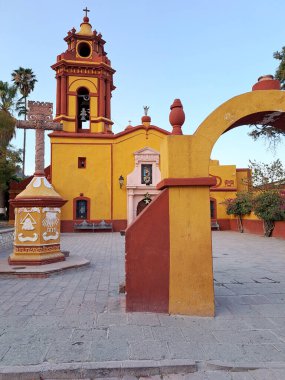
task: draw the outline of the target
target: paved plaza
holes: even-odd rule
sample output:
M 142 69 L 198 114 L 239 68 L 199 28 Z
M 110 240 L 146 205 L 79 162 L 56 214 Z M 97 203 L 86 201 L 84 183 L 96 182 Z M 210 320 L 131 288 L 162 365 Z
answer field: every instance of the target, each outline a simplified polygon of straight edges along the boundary
M 47 278 L 33 279 L 11 277 L 0 277 L 0 379 L 48 379 L 108 377 L 113 379 L 122 378 L 129 380 L 145 375 L 152 375 L 151 379 L 161 379 L 160 373 L 171 373 L 163 379 L 232 380 L 249 379 L 285 379 L 285 241 L 277 239 L 226 231 L 213 233 L 213 244 L 216 314 L 216 318 L 204 318 L 145 313 L 125 313 L 125 296 L 119 293 L 119 285 L 124 282 L 124 238 L 118 233 L 106 233 L 62 234 L 62 249 L 70 251 L 71 255 L 78 255 L 88 259 L 91 263 L 88 267 L 68 270 Z M 8 255 L 10 248 L 2 248 L 1 258 Z

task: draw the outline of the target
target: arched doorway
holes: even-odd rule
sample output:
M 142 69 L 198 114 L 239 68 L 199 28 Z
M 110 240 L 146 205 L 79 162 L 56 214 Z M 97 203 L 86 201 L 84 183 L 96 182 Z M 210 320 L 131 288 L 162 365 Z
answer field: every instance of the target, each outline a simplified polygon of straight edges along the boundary
M 149 194 L 147 192 L 144 196 L 144 200 L 143 198 L 142 200 L 138 202 L 136 213 L 137 216 L 150 204 L 152 200 Z

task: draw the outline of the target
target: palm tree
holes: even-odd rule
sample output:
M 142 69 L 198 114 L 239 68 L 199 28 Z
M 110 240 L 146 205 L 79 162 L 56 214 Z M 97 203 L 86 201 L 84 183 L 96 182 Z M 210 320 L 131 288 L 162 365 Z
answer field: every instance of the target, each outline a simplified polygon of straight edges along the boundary
M 25 118 L 26 121 L 27 113 L 27 99 L 29 95 L 34 89 L 35 84 L 37 81 L 36 77 L 32 70 L 33 69 L 27 68 L 19 67 L 19 69 L 13 71 L 12 75 L 12 79 L 22 96 L 24 100 L 24 113 L 23 111 Z M 26 131 L 24 128 L 23 156 L 23 167 L 22 172 L 24 178 L 25 168 L 25 164 L 26 142 Z
M 13 106 L 14 106 L 17 92 L 17 87 L 14 85 L 10 86 L 8 82 L 6 82 L 0 81 L 0 110 L 3 111 L 8 114 L 11 115 Z

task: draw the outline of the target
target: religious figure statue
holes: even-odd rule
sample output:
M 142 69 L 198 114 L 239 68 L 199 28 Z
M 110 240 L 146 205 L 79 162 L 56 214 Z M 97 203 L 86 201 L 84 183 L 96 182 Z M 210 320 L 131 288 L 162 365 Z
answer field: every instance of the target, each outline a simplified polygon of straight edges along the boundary
M 149 108 L 151 107 L 148 106 L 144 106 L 143 109 L 144 107 L 144 112 L 145 116 L 147 116 Z

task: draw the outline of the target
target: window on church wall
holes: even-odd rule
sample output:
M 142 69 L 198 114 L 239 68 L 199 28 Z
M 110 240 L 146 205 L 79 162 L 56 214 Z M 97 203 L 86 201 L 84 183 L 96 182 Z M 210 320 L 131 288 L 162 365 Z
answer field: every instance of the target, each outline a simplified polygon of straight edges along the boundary
M 78 157 L 78 168 L 86 168 L 86 157 Z
M 150 185 L 152 184 L 152 165 L 150 164 L 142 164 L 141 167 L 141 184 Z
M 76 203 L 76 219 L 82 219 L 86 220 L 87 219 L 88 211 L 88 204 L 87 200 L 77 200 Z
M 77 94 L 77 128 L 79 131 L 82 130 L 86 130 L 90 128 L 90 98 L 88 89 L 82 87 L 78 89 Z

